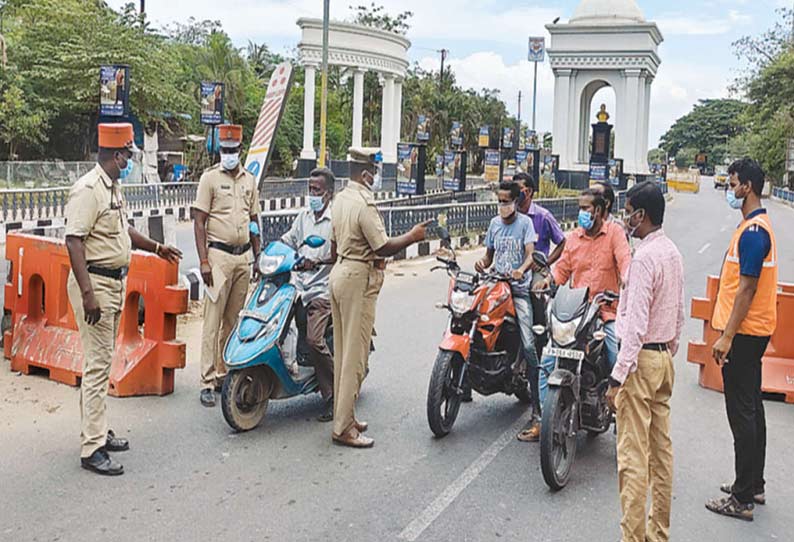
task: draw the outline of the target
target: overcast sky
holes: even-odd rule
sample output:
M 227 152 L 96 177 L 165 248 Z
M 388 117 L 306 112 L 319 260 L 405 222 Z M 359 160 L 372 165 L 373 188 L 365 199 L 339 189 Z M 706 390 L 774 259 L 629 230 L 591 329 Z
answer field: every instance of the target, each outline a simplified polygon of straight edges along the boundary
M 510 110 L 515 114 L 519 89 L 527 98 L 532 92 L 532 67 L 526 60 L 528 35 L 547 36 L 544 25 L 559 16 L 564 22 L 571 16 L 579 0 L 531 0 L 378 0 L 393 15 L 406 9 L 414 12 L 408 37 L 412 42 L 410 59 L 429 69 L 438 69 L 439 57 L 435 50 L 445 48 L 450 50 L 449 62 L 460 85 L 479 89 L 484 87 L 499 89 Z M 650 137 L 651 147 L 677 118 L 689 111 L 699 98 L 728 97 L 728 88 L 741 66 L 733 54 L 731 43 L 743 35 L 761 33 L 775 21 L 775 8 L 793 4 L 791 0 L 637 0 L 647 20 L 658 22 L 665 39 L 660 48 L 662 64 L 653 86 Z M 234 42 L 243 47 L 249 41 L 268 44 L 275 52 L 289 52 L 296 46 L 300 36 L 295 21 L 301 16 L 322 17 L 322 2 L 317 0 L 147 0 L 146 7 L 149 17 L 158 25 L 195 18 L 220 20 Z M 538 130 L 551 131 L 553 100 L 553 76 L 548 62 L 540 66 L 538 93 Z M 351 16 L 350 5 L 369 4 L 370 0 L 331 0 L 331 18 L 343 20 Z M 595 99 L 613 109 L 614 98 L 606 88 Z M 524 98 L 522 118 L 528 119 L 528 101 Z M 111 5 L 120 6 L 127 0 L 111 0 Z

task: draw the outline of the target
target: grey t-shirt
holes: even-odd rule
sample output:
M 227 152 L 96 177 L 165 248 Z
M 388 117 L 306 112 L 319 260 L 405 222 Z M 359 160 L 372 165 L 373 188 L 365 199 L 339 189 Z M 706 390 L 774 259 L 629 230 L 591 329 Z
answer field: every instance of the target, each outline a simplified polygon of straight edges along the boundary
M 508 274 L 517 269 L 523 264 L 526 258 L 526 245 L 535 242 L 537 238 L 531 219 L 525 215 L 517 213 L 516 218 L 511 224 L 506 224 L 500 216 L 495 217 L 491 222 L 485 240 L 486 248 L 494 250 L 494 270 L 501 274 Z M 521 295 L 528 295 L 530 291 L 531 272 L 528 272 L 521 281 L 511 281 L 513 293 Z

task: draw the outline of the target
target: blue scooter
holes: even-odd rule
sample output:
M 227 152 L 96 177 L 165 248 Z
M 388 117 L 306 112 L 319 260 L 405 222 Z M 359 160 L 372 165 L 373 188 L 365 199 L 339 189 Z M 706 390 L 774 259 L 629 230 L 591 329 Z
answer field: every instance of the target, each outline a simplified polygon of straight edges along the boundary
M 300 395 L 308 395 L 319 391 L 313 367 L 308 360 L 308 349 L 299 340 L 296 348 L 290 348 L 287 343 L 295 337 L 291 329 L 300 301 L 298 289 L 290 282 L 291 272 L 300 266 L 304 258 L 286 244 L 276 241 L 266 246 L 257 263 L 261 277 L 258 284 L 246 303 L 225 346 L 223 356 L 228 372 L 223 384 L 221 402 L 223 415 L 228 424 L 237 431 L 248 431 L 258 426 L 265 416 L 269 399 L 284 399 Z M 311 248 L 320 248 L 327 241 L 317 236 L 309 236 L 302 244 Z M 332 328 L 330 324 L 325 337 L 332 349 Z M 297 360 L 284 358 L 295 355 Z

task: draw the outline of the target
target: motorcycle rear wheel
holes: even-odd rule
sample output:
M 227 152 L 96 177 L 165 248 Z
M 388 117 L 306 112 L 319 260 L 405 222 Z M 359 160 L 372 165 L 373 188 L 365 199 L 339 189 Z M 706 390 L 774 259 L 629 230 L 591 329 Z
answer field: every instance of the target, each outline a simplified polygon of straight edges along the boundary
M 434 365 L 429 384 L 427 400 L 427 417 L 430 428 L 436 437 L 444 437 L 450 432 L 459 412 L 462 399 L 461 395 L 456 392 L 457 380 L 463 365 L 459 354 L 447 351 L 439 351 Z
M 545 482 L 552 490 L 557 491 L 563 488 L 567 484 L 575 458 L 577 443 L 576 434 L 570 435 L 568 428 L 571 412 L 570 408 L 575 408 L 575 403 L 573 395 L 570 390 L 556 387 L 548 389 L 543 408 L 540 439 L 541 457 L 541 469 Z
M 258 426 L 265 416 L 273 387 L 272 375 L 266 367 L 256 366 L 237 371 L 230 372 L 224 380 L 221 396 L 222 413 L 226 421 L 235 431 L 242 432 L 251 430 Z

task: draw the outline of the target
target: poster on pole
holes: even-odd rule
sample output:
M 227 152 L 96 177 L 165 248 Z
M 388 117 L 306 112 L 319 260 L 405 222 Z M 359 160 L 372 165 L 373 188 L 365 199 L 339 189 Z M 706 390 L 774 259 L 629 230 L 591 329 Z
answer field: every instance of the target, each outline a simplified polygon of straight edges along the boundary
M 129 78 L 130 70 L 129 66 L 123 65 L 104 65 L 100 67 L 100 116 L 121 117 L 126 117 L 129 113 Z
M 451 145 L 454 147 L 463 147 L 463 130 L 461 122 L 457 121 L 453 121 L 451 130 L 450 135 Z
M 544 62 L 545 58 L 545 37 L 529 37 L 528 58 L 529 62 Z
M 291 62 L 285 62 L 276 66 L 270 79 L 265 97 L 251 143 L 246 161 L 246 169 L 253 174 L 261 189 L 261 181 L 271 154 L 276 131 L 279 125 L 286 105 L 289 92 L 291 88 L 293 74 Z
M 493 149 L 486 149 L 484 156 L 484 180 L 489 183 L 494 183 L 499 182 L 500 160 L 501 160 L 500 151 Z
M 478 146 L 482 148 L 486 148 L 490 146 L 490 129 L 488 125 L 480 127 L 478 135 Z
M 428 116 L 424 115 L 419 115 L 417 119 L 417 141 L 422 142 L 428 142 L 430 138 L 430 120 Z
M 224 103 L 224 83 L 220 82 L 202 82 L 200 96 L 201 107 L 200 116 L 201 123 L 207 125 L 217 125 L 223 123 Z
M 514 144 L 514 132 L 515 134 L 514 128 L 510 127 L 505 127 L 503 130 L 502 144 L 502 148 L 507 149 L 512 149 Z

